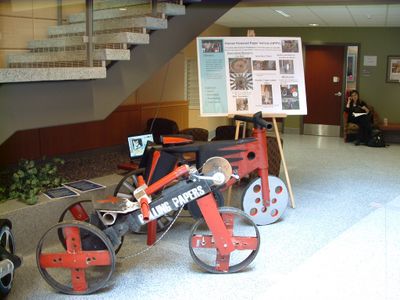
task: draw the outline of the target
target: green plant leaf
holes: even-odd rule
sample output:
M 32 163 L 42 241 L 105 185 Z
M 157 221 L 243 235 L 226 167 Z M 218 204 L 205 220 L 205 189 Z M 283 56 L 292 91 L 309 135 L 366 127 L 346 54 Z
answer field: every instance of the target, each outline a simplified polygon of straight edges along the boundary
M 12 175 L 12 182 L 9 188 L 8 195 L 6 196 L 13 198 L 17 198 L 28 204 L 33 204 L 37 203 L 39 193 L 47 188 L 60 186 L 61 182 L 66 180 L 56 175 L 58 170 L 57 164 L 62 164 L 65 162 L 60 159 L 54 159 L 50 162 L 45 163 L 45 157 L 41 164 L 36 165 L 36 162 L 31 160 L 20 160 L 19 165 L 19 169 Z M 0 190 L 0 200 L 5 197 L 3 195 L 7 192 L 4 188 Z
M 27 205 L 32 205 L 36 204 L 38 200 L 38 196 L 36 195 L 32 196 L 31 198 L 25 199 L 25 203 L 29 204 Z

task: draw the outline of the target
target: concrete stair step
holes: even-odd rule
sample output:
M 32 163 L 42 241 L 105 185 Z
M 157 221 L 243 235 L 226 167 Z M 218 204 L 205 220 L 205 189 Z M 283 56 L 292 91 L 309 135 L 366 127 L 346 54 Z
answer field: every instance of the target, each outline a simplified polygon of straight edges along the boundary
M 35 53 L 30 52 L 21 54 L 10 54 L 8 57 L 8 61 L 9 67 L 25 67 L 23 66 L 18 66 L 18 64 L 41 63 L 46 63 L 57 62 L 61 63 L 74 62 L 79 62 L 86 61 L 87 55 L 86 50 L 80 50 L 76 51 L 67 51 Z M 93 51 L 93 60 L 98 61 L 126 60 L 130 60 L 130 50 L 120 49 L 97 49 Z M 33 68 L 35 65 L 33 64 Z
M 73 48 L 81 47 L 85 47 L 83 36 L 67 36 L 62 38 L 54 38 L 43 40 L 34 40 L 28 42 L 28 48 L 34 51 L 58 51 L 59 49 L 70 50 L 77 50 Z M 144 44 L 149 44 L 149 34 L 132 32 L 119 32 L 117 33 L 101 34 L 94 36 L 94 41 L 93 41 L 95 45 L 116 44 L 137 45 Z
M 0 69 L 0 83 L 24 82 L 45 81 L 77 80 L 81 80 L 98 79 L 106 78 L 106 67 L 93 67 L 75 68 L 69 67 L 67 68 L 28 68 L 6 69 Z
M 138 5 L 142 4 L 146 4 L 150 3 L 150 0 L 101 0 L 95 0 L 93 6 L 94 4 L 94 10 L 100 10 L 113 8 L 126 7 Z
M 148 15 L 152 13 L 152 9 L 150 4 L 140 4 L 140 5 L 124 7 L 124 11 L 119 8 L 114 8 L 95 11 L 93 13 L 93 20 L 100 20 L 118 18 L 122 18 L 138 16 Z M 163 16 L 176 16 L 185 14 L 185 6 L 173 3 L 162 2 L 157 5 L 157 13 Z M 84 12 L 68 16 L 68 22 L 71 23 L 85 22 L 86 16 Z
M 167 29 L 167 20 L 159 18 L 144 16 L 140 17 L 115 19 L 93 21 L 93 32 L 106 32 L 110 33 L 112 31 L 130 31 L 143 32 L 143 29 L 152 30 Z M 70 24 L 54 26 L 50 26 L 48 29 L 48 35 L 51 37 L 57 37 L 69 35 L 83 35 L 86 30 L 86 23 L 73 23 L 75 24 Z

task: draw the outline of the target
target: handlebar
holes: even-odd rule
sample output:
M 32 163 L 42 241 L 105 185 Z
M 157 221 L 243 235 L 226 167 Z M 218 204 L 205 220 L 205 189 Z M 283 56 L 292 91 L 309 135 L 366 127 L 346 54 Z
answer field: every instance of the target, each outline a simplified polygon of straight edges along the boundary
M 269 122 L 265 121 L 262 117 L 262 113 L 261 111 L 256 113 L 251 117 L 239 115 L 234 115 L 234 119 L 237 120 L 246 122 L 250 122 L 254 124 L 256 128 L 260 128 L 260 127 L 268 129 L 270 129 L 272 128 L 272 124 Z

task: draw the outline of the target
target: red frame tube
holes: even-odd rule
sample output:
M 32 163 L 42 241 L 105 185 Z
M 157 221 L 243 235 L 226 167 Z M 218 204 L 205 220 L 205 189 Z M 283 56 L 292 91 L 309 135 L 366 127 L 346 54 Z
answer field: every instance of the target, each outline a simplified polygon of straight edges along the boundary
M 217 249 L 219 253 L 223 256 L 229 255 L 235 248 L 233 244 L 232 239 L 231 233 L 225 225 L 220 215 L 213 193 L 210 193 L 196 201 L 200 209 L 207 224 L 215 239 L 215 244 Z
M 141 211 L 143 216 L 143 220 L 146 221 L 148 221 L 150 216 L 150 209 L 148 200 L 144 197 L 142 198 L 141 198 L 139 202 L 140 204 Z
M 73 205 L 69 210 L 72 215 L 73 216 L 75 220 L 84 221 L 88 220 L 89 218 L 89 217 L 82 205 L 80 203 L 76 203 L 78 204 Z
M 261 179 L 263 202 L 265 206 L 270 206 L 270 194 L 268 178 L 268 161 L 267 150 L 268 152 L 266 129 L 253 128 L 253 136 L 257 140 L 250 143 L 223 148 L 222 150 L 241 150 L 241 152 L 224 156 L 226 158 L 240 158 L 240 160 L 231 162 L 232 168 L 237 168 L 239 177 L 241 178 L 256 170 Z M 226 184 L 227 188 L 236 182 L 236 179 L 232 178 Z
M 171 172 L 151 185 L 145 190 L 148 195 L 150 195 L 163 188 L 174 180 L 179 178 L 181 176 L 188 174 L 189 170 L 189 166 L 187 165 L 182 165 Z

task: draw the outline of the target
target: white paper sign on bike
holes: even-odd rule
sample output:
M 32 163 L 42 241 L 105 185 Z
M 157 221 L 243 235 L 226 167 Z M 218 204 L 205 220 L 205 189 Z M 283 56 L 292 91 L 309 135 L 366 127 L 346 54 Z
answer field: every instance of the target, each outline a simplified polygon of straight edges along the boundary
M 288 115 L 306 115 L 307 111 L 303 61 L 301 39 L 297 37 L 202 37 L 197 39 L 198 62 L 199 70 L 200 108 L 202 116 L 225 116 L 229 114 L 250 114 L 260 111 L 267 113 L 284 113 Z

